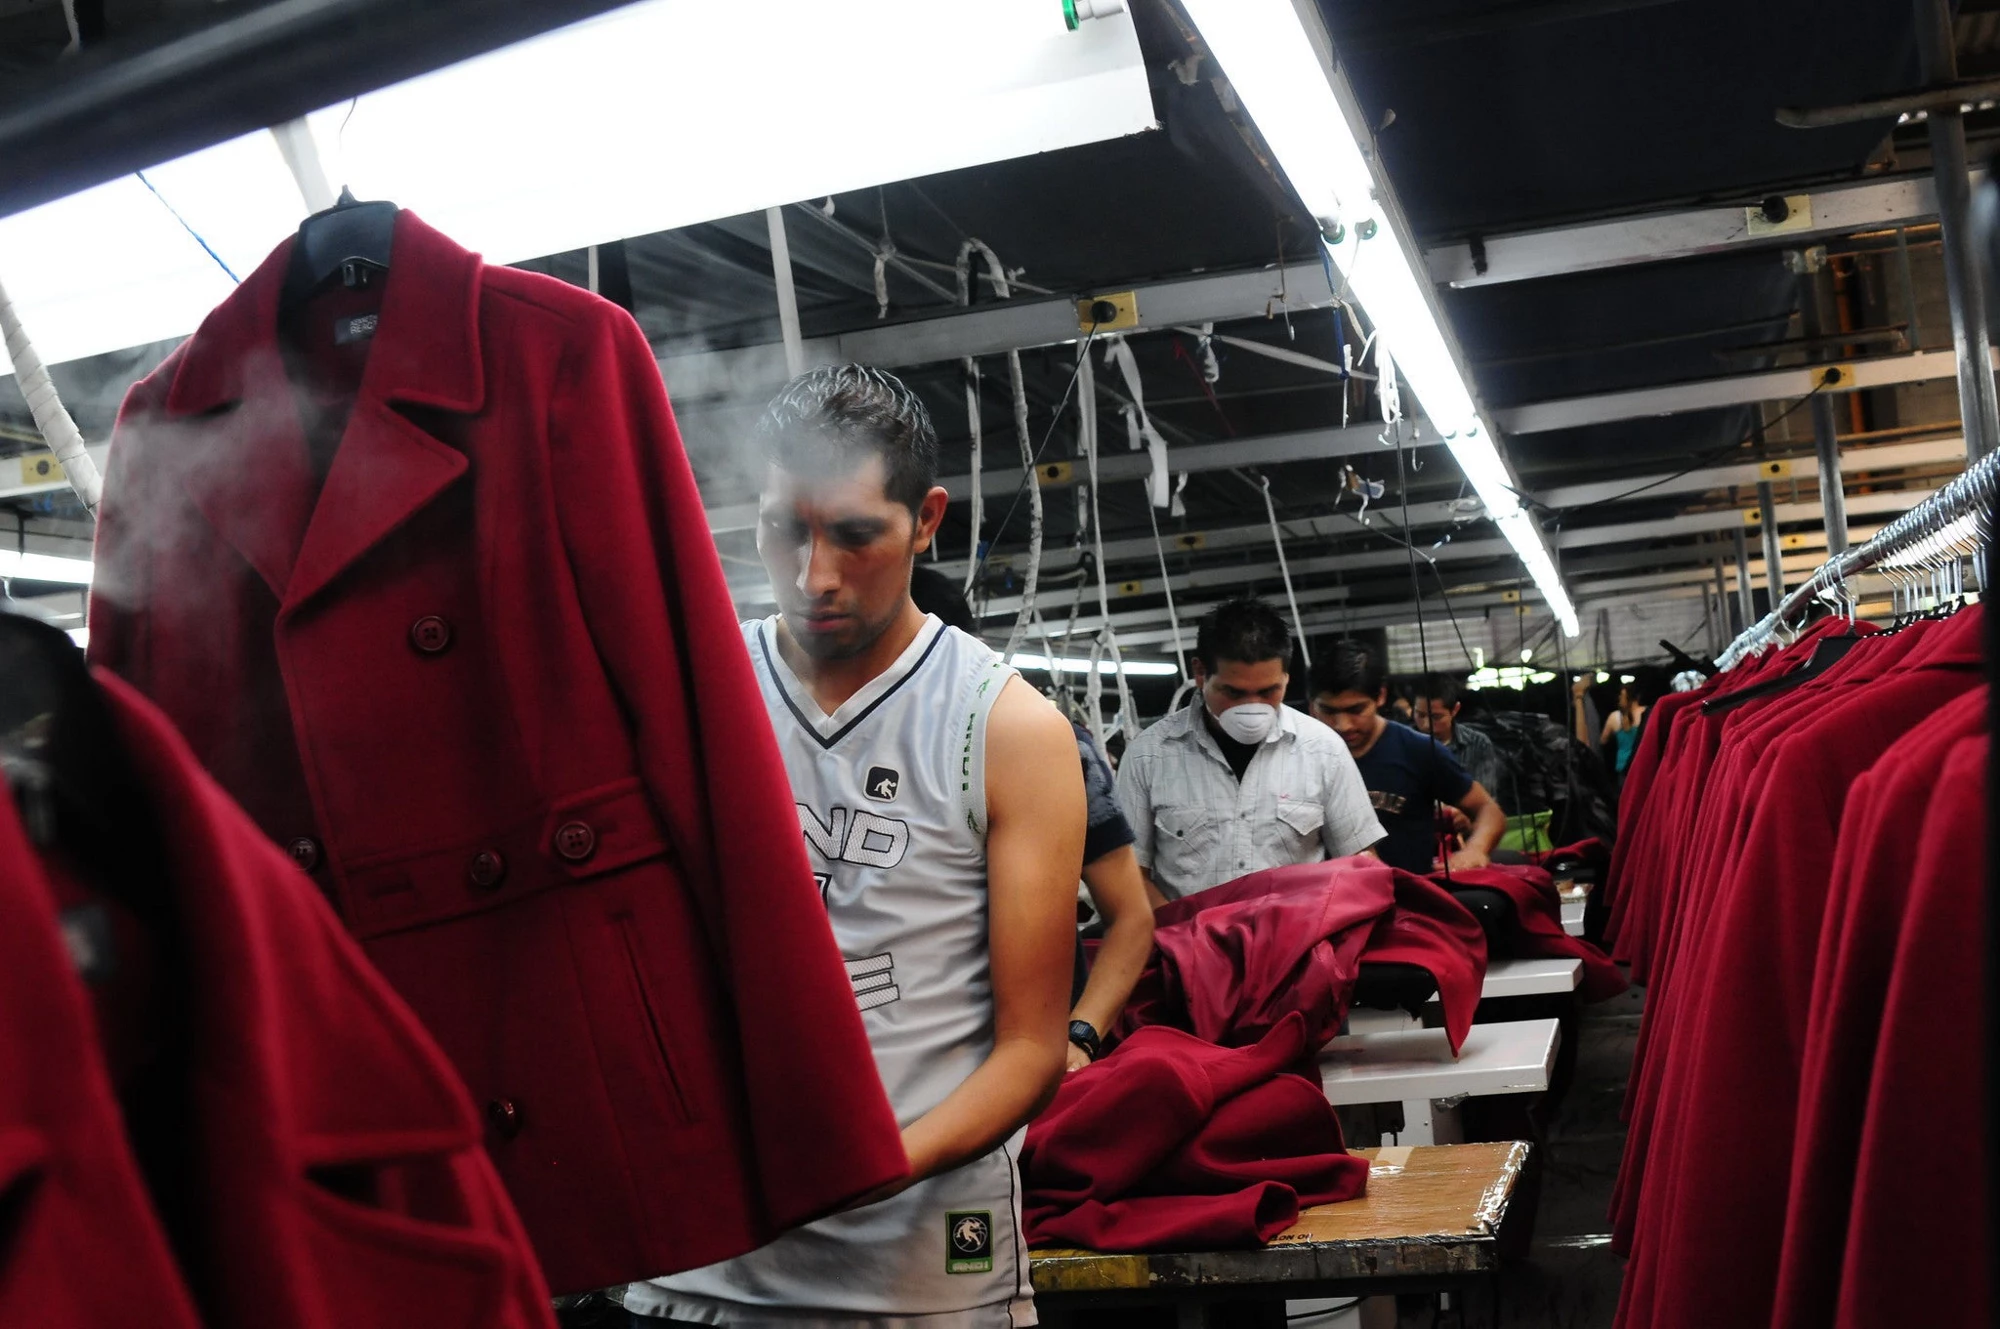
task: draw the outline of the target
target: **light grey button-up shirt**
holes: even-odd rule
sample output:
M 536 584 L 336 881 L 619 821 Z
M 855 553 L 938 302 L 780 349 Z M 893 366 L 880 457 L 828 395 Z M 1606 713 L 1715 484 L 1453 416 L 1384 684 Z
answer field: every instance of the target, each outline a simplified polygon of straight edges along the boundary
M 1385 836 L 1353 758 L 1341 738 L 1321 722 L 1289 707 L 1279 707 L 1279 720 L 1239 780 L 1203 720 L 1199 697 L 1194 704 L 1160 719 L 1129 746 L 1116 775 L 1116 795 L 1135 834 L 1135 853 L 1165 897 L 1180 898 L 1258 870 L 1351 855 L 1365 850 Z

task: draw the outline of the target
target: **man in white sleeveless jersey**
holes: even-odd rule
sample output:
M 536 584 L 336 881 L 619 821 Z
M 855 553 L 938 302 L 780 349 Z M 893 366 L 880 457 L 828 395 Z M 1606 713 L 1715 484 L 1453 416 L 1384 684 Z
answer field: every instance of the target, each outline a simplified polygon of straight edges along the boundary
M 1065 1069 L 1075 896 L 1085 829 L 1085 797 L 1070 726 L 980 641 L 917 610 L 907 591 L 914 558 L 930 547 L 948 500 L 935 482 L 936 438 L 924 405 L 893 376 L 851 364 L 801 375 L 773 401 L 757 427 L 764 463 L 757 542 L 781 612 L 743 630 L 790 776 L 805 840 L 911 1163 L 911 1180 L 895 1192 L 792 1232 L 744 1257 L 626 1288 L 624 1299 L 638 1329 L 667 1320 L 733 1326 L 907 1325 L 912 1329 L 1001 1329 L 1035 1324 L 1016 1161 L 1027 1121 L 1051 1099 Z

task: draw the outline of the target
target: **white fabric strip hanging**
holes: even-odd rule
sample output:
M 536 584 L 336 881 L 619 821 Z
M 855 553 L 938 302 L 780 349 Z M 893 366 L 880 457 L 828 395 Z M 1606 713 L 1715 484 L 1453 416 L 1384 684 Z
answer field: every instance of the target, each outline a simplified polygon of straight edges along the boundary
M 1038 477 L 1033 474 L 1035 461 L 1029 425 L 1025 386 L 1018 350 L 1008 350 L 1007 357 L 1011 386 L 1014 421 L 1029 489 L 1031 532 L 1022 608 L 1009 635 L 1004 654 L 1010 659 L 1026 632 L 1036 604 L 1044 526 L 1044 506 Z M 970 303 L 970 255 L 976 251 L 985 259 L 990 281 L 998 298 L 1012 298 L 1003 263 L 991 247 L 973 237 L 963 242 L 957 263 L 962 301 Z
M 1116 675 L 1120 701 L 1119 724 L 1128 729 L 1128 741 L 1137 734 L 1130 728 L 1135 724 L 1136 710 L 1111 621 L 1103 549 L 1098 474 L 1099 445 L 1095 369 L 1086 353 L 1079 368 L 1080 437 L 1086 461 L 1089 495 L 1089 517 L 1100 617 L 1105 626 L 1099 638 L 1099 648 L 1094 650 L 1090 682 L 1100 688 L 1097 661 L 1107 646 Z M 1093 700 L 1089 713 L 1093 736 L 1102 744 L 1103 740 L 1097 706 Z
M 1149 501 L 1153 507 L 1166 507 L 1172 502 L 1169 489 L 1167 445 L 1150 420 L 1145 406 L 1143 390 L 1135 357 L 1123 336 L 1107 339 L 1106 358 L 1120 369 L 1134 413 L 1129 419 L 1128 429 L 1136 424 L 1136 432 L 1128 436 L 1128 443 L 1136 451 L 1142 439 L 1149 450 L 1152 469 L 1149 478 Z
M 1172 632 L 1177 665 L 1183 679 L 1188 677 L 1184 647 L 1181 641 L 1181 632 L 1173 596 L 1172 581 L 1164 554 L 1164 549 L 1157 521 L 1156 511 L 1149 503 L 1148 513 L 1160 568 L 1170 628 Z
M 1288 567 L 1283 536 L 1276 517 L 1268 477 L 1259 476 L 1262 492 L 1285 591 L 1294 621 L 1294 627 L 1303 661 L 1309 670 L 1313 664 Z
M 965 392 L 971 455 L 970 532 L 967 573 L 962 591 L 969 597 L 981 570 L 981 546 L 984 516 L 983 483 L 983 433 L 980 368 L 976 357 L 966 355 L 961 361 Z M 966 241 L 959 252 L 956 264 L 958 299 L 961 306 L 969 306 L 971 291 L 969 262 L 974 242 Z
M 36 424 L 81 502 L 94 520 L 101 500 L 102 479 L 86 449 L 82 434 L 59 397 L 53 383 L 18 316 L 4 287 L 0 287 L 0 332 L 15 370 L 16 379 Z

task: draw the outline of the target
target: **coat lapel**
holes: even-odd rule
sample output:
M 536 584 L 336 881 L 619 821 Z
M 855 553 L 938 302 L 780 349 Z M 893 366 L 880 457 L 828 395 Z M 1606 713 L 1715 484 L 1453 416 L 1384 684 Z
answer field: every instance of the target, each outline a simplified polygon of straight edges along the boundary
M 315 503 L 303 429 L 277 343 L 278 304 L 294 241 L 286 240 L 207 320 L 189 343 L 166 404 L 169 417 L 195 417 L 184 482 L 192 499 L 219 535 L 240 553 L 290 609 L 316 594 L 465 474 L 467 460 L 393 409 L 400 402 L 464 413 L 477 412 L 485 402 L 477 319 L 480 260 L 405 211 L 399 214 L 378 331 L 345 433 Z
M 282 599 L 288 611 L 312 597 L 451 485 L 468 469 L 464 455 L 430 437 L 366 390 L 356 404 L 312 516 Z
M 306 440 L 276 350 L 244 368 L 245 402 L 225 408 L 194 431 L 182 461 L 184 487 L 205 519 L 257 572 L 277 599 L 282 600 L 313 509 Z

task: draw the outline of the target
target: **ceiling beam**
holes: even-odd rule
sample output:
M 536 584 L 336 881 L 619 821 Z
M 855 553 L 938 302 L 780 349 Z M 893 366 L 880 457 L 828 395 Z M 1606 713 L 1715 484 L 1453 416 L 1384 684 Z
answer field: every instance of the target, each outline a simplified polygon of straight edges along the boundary
M 1375 423 L 1304 431 L 1168 448 L 1169 471 L 1194 473 L 1389 452 L 1381 441 L 1383 425 Z M 1150 474 L 1150 458 L 1146 452 L 1106 452 L 1099 457 L 1099 484 L 1143 479 Z M 1088 478 L 1082 459 L 1065 457 L 1038 467 L 1043 492 L 1072 487 Z M 755 529 L 756 504 L 744 503 L 708 508 L 711 531 L 716 534 Z M 987 499 L 1009 500 L 1022 485 L 1023 469 L 1016 467 L 983 470 L 980 485 Z M 974 479 L 968 474 L 943 478 L 939 482 L 955 502 L 970 498 Z M 1422 420 L 1417 420 L 1411 432 L 1408 446 L 1429 448 L 1442 441 Z
M 1584 610 L 1696 597 L 1713 582 L 1712 570 L 1692 567 L 1682 572 L 1581 584 L 1573 587 L 1580 615 Z M 1329 630 L 1354 630 L 1413 625 L 1421 618 L 1433 626 L 1451 620 L 1441 599 L 1427 596 L 1421 604 L 1413 600 L 1301 614 L 1305 632 L 1314 636 Z M 1478 621 L 1485 622 L 1485 611 L 1500 608 L 1515 610 L 1525 601 L 1538 611 L 1546 612 L 1531 584 L 1518 595 L 1510 591 L 1491 591 L 1451 595 L 1451 611 L 1463 618 L 1467 611 L 1479 611 Z M 1176 635 L 1170 626 L 1119 634 L 1121 653 L 1127 656 L 1172 652 Z M 1823 561 L 1814 554 L 1783 558 L 1785 573 L 1803 576 Z M 1199 620 L 1182 614 L 1179 639 L 1185 650 L 1193 648 Z M 1751 561 L 1752 578 L 1762 581 L 1763 562 L 1760 557 Z
M 1669 538 L 1710 531 L 1727 531 L 1743 525 L 1757 530 L 1753 516 L 1758 509 L 1730 507 L 1647 521 L 1560 530 L 1553 539 L 1560 549 L 1588 548 L 1646 539 Z M 1850 515 L 1872 515 L 1905 512 L 1935 493 L 1936 489 L 1912 489 L 1847 496 L 1846 509 Z M 1817 501 L 1775 504 L 1775 517 L 1781 525 L 1804 522 L 1819 523 L 1824 520 L 1821 506 Z
M 802 343 L 807 367 L 855 362 L 885 367 L 937 362 L 1078 341 L 1084 333 L 1077 320 L 1077 300 L 1094 292 L 1082 290 L 1075 295 L 993 302 L 963 311 L 871 327 Z M 1196 276 L 1137 287 L 1138 324 L 1125 332 L 1145 331 L 1181 325 L 1272 317 L 1275 312 L 1319 308 L 1332 304 L 1325 271 L 1318 262 L 1242 273 Z M 675 401 L 766 394 L 789 378 L 783 345 L 767 344 L 728 350 L 661 355 L 659 366 Z
M 1512 435 L 1538 433 L 1646 417 L 1746 405 L 1786 398 L 1804 398 L 1818 387 L 1829 366 L 1804 366 L 1528 404 L 1494 411 L 1500 426 Z M 1956 355 L 1951 349 L 1848 361 L 1841 367 L 1851 371 L 1839 384 L 1822 389 L 1830 395 L 1903 383 L 1956 378 Z
M 1758 246 L 1795 246 L 1852 232 L 1934 219 L 1937 214 L 1935 190 L 1929 174 L 1876 179 L 1789 196 L 1790 216 L 1773 226 L 1762 215 L 1760 202 L 1665 212 L 1480 237 L 1478 255 L 1472 242 L 1442 244 L 1425 250 L 1426 265 L 1434 282 L 1460 288 L 1505 283 L 1732 251 Z
M 1623 479 L 1557 487 L 1535 492 L 1535 501 L 1548 507 L 1568 509 L 1598 504 L 1626 496 L 1652 498 L 1783 479 L 1816 480 L 1820 469 L 1815 455 L 1805 455 L 1787 459 L 1699 469 L 1680 474 L 1640 475 Z M 1939 465 L 1964 465 L 1965 455 L 1963 436 L 1935 440 L 1845 448 L 1839 456 L 1842 474 Z
M 1817 458 L 1803 457 L 1699 469 L 1676 476 L 1643 476 L 1540 491 L 1534 496 L 1539 503 L 1560 509 L 1589 506 L 1645 488 L 1642 497 L 1701 492 L 1774 480 L 1817 480 Z M 1963 438 L 1846 448 L 1840 456 L 1843 474 L 1943 465 L 1963 467 Z M 1162 531 L 1161 541 L 1169 555 L 1269 544 L 1272 536 L 1267 522 L 1190 531 Z M 1279 518 L 1286 540 L 1323 539 L 1366 530 L 1351 510 L 1323 516 Z M 1413 503 L 1408 510 L 1409 526 L 1419 529 L 1436 524 L 1461 524 L 1484 516 L 1475 500 Z M 1106 567 L 1128 562 L 1157 563 L 1158 553 L 1151 535 L 1106 540 L 1102 548 Z M 1369 509 L 1368 520 L 1391 530 L 1402 530 L 1404 511 L 1396 502 L 1378 502 Z M 1059 571 L 1075 566 L 1080 554 L 1073 544 L 1044 550 L 1042 570 Z M 1022 546 L 988 556 L 995 567 L 1018 566 L 1027 549 Z M 949 559 L 934 565 L 948 576 L 963 577 L 969 560 Z M 1504 541 L 1492 541 L 1485 551 L 1502 557 L 1508 548 Z M 1452 546 L 1455 557 L 1471 557 L 1469 542 Z M 1403 550 L 1384 551 L 1389 561 L 1403 561 Z

